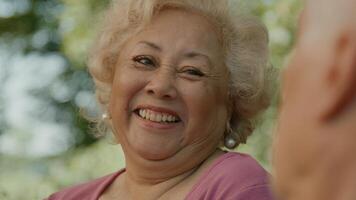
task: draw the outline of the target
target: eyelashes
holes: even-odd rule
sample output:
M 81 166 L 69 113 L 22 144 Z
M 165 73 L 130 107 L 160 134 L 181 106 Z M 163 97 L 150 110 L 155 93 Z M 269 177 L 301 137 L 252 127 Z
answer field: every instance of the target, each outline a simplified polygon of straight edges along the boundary
M 152 57 L 148 56 L 143 56 L 139 55 L 141 56 L 137 56 L 132 59 L 135 63 L 135 64 L 149 67 L 154 67 L 156 66 L 156 62 Z
M 201 77 L 205 76 L 205 74 L 201 71 L 200 70 L 195 68 L 196 67 L 186 66 L 188 67 L 183 67 L 183 69 L 179 71 L 179 72 L 187 74 L 194 76 Z
M 132 58 L 132 60 L 134 63 L 135 67 L 144 70 L 153 70 L 158 67 L 159 67 L 159 65 L 155 58 L 151 56 L 144 55 L 140 55 Z M 206 73 L 205 73 L 197 67 L 191 66 L 184 66 L 177 69 L 177 73 L 181 74 L 185 76 L 196 77 L 202 77 L 206 76 Z

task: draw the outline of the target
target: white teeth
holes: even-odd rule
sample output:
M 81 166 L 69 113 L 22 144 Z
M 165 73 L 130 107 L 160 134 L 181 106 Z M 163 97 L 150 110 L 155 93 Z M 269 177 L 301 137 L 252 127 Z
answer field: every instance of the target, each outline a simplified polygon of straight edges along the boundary
M 150 115 L 149 120 L 154 121 L 155 121 L 155 114 L 154 113 L 150 113 Z
M 138 113 L 140 116 L 141 117 L 147 120 L 153 121 L 156 122 L 175 122 L 177 119 L 177 117 L 166 113 L 161 113 L 146 109 L 140 109 Z
M 167 115 L 163 114 L 165 115 L 163 115 L 161 120 L 163 121 L 167 121 Z
M 156 114 L 155 121 L 160 122 L 162 118 L 162 115 L 158 114 L 157 116 Z

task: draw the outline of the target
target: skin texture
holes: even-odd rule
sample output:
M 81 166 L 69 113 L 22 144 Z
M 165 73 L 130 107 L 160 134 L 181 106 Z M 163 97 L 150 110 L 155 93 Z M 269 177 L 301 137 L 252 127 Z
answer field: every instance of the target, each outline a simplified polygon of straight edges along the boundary
M 356 21 L 351 19 L 356 19 L 356 0 L 311 0 L 306 2 L 306 7 L 302 15 L 300 23 L 299 38 L 288 67 L 284 73 L 282 95 L 283 96 L 277 135 L 274 148 L 275 186 L 276 192 L 281 200 L 336 200 L 356 200 L 356 159 L 355 155 L 356 149 Z
M 227 72 L 223 64 L 223 52 L 214 28 L 207 19 L 197 14 L 179 10 L 170 9 L 161 11 L 143 31 L 130 38 L 124 46 L 119 57 L 115 72 L 109 109 L 112 118 L 111 122 L 117 139 L 119 140 L 125 154 L 126 164 L 126 172 L 119 177 L 103 196 L 102 199 L 146 199 L 173 198 L 182 199 L 189 190 L 200 170 L 222 152 L 217 149 L 223 135 L 228 116 L 227 89 Z M 165 109 L 179 116 L 180 122 L 167 125 L 159 124 L 140 118 L 133 110 L 143 107 L 148 107 L 154 109 Z

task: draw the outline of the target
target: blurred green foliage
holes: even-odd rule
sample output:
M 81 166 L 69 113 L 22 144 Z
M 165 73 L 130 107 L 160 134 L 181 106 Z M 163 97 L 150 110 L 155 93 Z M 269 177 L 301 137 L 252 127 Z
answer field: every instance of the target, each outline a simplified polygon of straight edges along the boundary
M 91 123 L 85 120 L 80 114 L 76 98 L 80 92 L 91 92 L 93 85 L 88 75 L 85 64 L 89 48 L 98 28 L 98 23 L 102 17 L 102 11 L 108 6 L 108 0 L 17 0 L 0 0 L 0 6 L 12 4 L 13 11 L 4 14 L 0 13 L 0 44 L 8 50 L 10 55 L 20 54 L 27 55 L 35 52 L 44 55 L 55 52 L 65 60 L 66 66 L 65 70 L 55 81 L 69 89 L 68 98 L 57 98 L 50 94 L 47 87 L 33 90 L 33 94 L 50 104 L 56 111 L 54 122 L 65 122 L 69 127 L 70 132 L 73 136 L 73 141 L 68 149 L 62 153 L 53 156 L 36 158 L 26 156 L 6 154 L 0 154 L 0 200 L 28 200 L 41 199 L 61 188 L 112 172 L 124 166 L 123 156 L 120 148 L 102 140 L 99 141 L 89 134 Z M 267 26 L 270 34 L 271 63 L 278 69 L 280 69 L 294 42 L 298 15 L 301 9 L 301 3 L 297 0 L 249 0 L 252 13 L 260 17 Z M 249 140 L 247 144 L 240 146 L 238 150 L 249 153 L 259 160 L 266 168 L 270 168 L 269 152 L 276 113 L 276 107 L 278 100 L 277 94 L 272 107 L 262 117 L 263 121 Z M 0 114 L 0 137 L 11 127 Z M 5 81 L 7 68 L 3 66 L 0 70 L 0 81 Z M 0 113 L 4 109 L 2 105 L 4 100 L 0 98 Z M 41 113 L 36 117 L 46 119 L 45 113 Z M 0 92 L 5 89 L 0 84 Z
M 45 197 L 61 188 L 90 179 L 101 176 L 105 174 L 110 173 L 124 166 L 124 158 L 120 149 L 118 146 L 110 145 L 104 141 L 100 141 L 89 147 L 85 148 L 76 148 L 57 156 L 38 159 L 31 159 L 27 158 L 2 155 L 0 166 L 0 200 L 33 200 L 42 199 Z

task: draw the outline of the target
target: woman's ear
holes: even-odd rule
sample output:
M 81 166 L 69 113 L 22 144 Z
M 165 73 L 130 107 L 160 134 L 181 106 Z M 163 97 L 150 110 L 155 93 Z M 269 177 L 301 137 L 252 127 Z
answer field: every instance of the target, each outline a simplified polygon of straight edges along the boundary
M 352 36 L 351 31 L 339 38 L 336 43 L 333 51 L 334 55 L 331 54 L 333 63 L 331 63 L 324 68 L 322 74 L 322 84 L 324 88 L 320 88 L 325 92 L 321 92 L 323 105 L 321 106 L 322 110 L 322 118 L 325 120 L 329 120 L 335 117 L 340 114 L 347 105 L 351 99 L 356 89 L 356 38 L 353 34 Z

